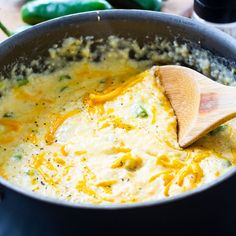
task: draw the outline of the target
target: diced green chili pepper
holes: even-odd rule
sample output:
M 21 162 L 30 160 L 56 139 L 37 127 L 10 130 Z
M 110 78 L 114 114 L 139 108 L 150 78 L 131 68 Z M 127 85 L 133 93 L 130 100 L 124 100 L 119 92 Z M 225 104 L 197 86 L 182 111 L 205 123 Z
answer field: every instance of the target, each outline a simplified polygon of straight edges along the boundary
M 226 130 L 227 126 L 228 125 L 222 125 L 213 130 L 209 133 L 211 136 L 214 136 L 219 133 L 225 130 Z
M 229 160 L 227 160 L 223 162 L 223 166 L 225 167 L 229 167 L 233 165 L 232 164 Z
M 13 158 L 16 160 L 21 160 L 22 159 L 22 155 L 20 154 L 17 154 L 13 155 Z
M 37 0 L 24 4 L 21 10 L 21 14 L 23 21 L 31 25 L 39 23 L 44 21 L 71 14 L 89 11 L 100 10 L 110 9 L 113 7 L 105 0 Z
M 162 7 L 163 3 L 162 2 L 164 1 L 160 0 L 108 0 L 110 3 L 119 8 L 123 8 L 138 9 L 151 10 L 156 11 L 160 11 Z
M 136 109 L 136 116 L 141 118 L 145 118 L 149 116 L 148 115 L 147 111 L 142 107 L 144 106 L 139 105 Z
M 20 87 L 25 85 L 29 83 L 28 79 L 20 79 L 18 80 L 17 81 L 17 85 Z
M 61 88 L 60 91 L 61 92 L 62 92 L 68 88 L 68 86 L 65 86 Z
M 15 116 L 13 112 L 7 112 L 2 116 L 5 118 L 13 118 Z
M 69 75 L 63 75 L 59 77 L 59 81 L 66 80 L 70 80 L 71 78 L 71 76 Z

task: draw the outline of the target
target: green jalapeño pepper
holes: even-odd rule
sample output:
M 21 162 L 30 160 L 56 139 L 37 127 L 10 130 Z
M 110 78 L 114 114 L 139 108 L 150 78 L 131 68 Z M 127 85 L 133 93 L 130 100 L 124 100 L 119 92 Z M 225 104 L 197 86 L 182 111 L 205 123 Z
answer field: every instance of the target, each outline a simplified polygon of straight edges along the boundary
M 27 23 L 32 25 L 35 24 L 58 17 L 76 13 L 84 12 L 88 11 L 99 10 L 111 9 L 113 7 L 105 0 L 35 0 L 37 1 L 32 1 L 27 3 L 23 6 L 21 10 L 21 14 L 23 21 Z
M 162 7 L 163 3 L 163 1 L 161 0 L 107 0 L 116 7 L 119 8 L 123 8 L 138 9 L 151 10 L 156 11 L 160 11 Z
M 0 28 L 6 36 L 10 37 L 10 36 L 14 34 L 0 21 Z
M 162 6 L 162 1 L 160 0 L 144 0 L 146 1 L 142 0 L 132 0 L 135 2 L 140 5 L 143 9 L 156 11 L 160 11 Z

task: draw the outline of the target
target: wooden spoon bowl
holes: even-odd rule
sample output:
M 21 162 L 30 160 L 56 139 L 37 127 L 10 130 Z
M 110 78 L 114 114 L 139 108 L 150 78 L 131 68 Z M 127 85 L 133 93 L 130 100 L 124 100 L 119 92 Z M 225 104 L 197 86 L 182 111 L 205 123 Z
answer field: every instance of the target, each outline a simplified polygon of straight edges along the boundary
M 160 80 L 174 110 L 178 121 L 178 142 L 181 147 L 187 147 L 223 123 L 235 117 L 236 117 L 236 88 L 234 87 L 222 85 L 193 70 L 186 67 L 173 65 L 169 65 L 167 66 L 162 66 L 157 68 L 156 75 Z

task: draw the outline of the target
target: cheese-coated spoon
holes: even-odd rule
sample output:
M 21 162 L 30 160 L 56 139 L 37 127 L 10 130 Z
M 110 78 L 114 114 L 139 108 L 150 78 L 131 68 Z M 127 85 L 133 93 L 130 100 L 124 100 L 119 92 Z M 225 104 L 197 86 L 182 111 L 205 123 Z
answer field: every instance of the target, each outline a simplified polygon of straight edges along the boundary
M 169 99 L 177 118 L 178 124 L 178 142 L 181 147 L 187 147 L 209 132 L 216 128 L 221 124 L 235 117 L 236 117 L 236 88 L 234 87 L 222 85 L 193 70 L 186 67 L 171 65 L 157 67 L 156 74 L 164 88 L 166 94 Z

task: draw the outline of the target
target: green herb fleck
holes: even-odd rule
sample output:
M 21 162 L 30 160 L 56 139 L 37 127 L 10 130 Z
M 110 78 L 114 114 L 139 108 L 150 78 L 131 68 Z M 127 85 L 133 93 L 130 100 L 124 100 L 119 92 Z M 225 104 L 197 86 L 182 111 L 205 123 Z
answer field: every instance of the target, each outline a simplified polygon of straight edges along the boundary
M 236 69 L 234 68 L 232 68 L 232 72 L 235 76 L 236 74 Z
M 0 90 L 3 90 L 5 88 L 6 84 L 2 81 L 0 81 Z
M 214 136 L 223 131 L 226 130 L 227 126 L 228 125 L 222 125 L 213 130 L 209 133 L 211 136 Z
M 99 83 L 103 84 L 107 81 L 103 79 L 104 80 L 100 80 Z
M 16 160 L 21 160 L 22 159 L 22 155 L 20 154 L 17 154 L 13 155 L 13 158 Z
M 136 116 L 142 118 L 144 118 L 148 117 L 148 113 L 147 112 L 143 106 L 139 105 L 136 109 L 135 113 L 136 111 Z
M 17 80 L 17 85 L 20 87 L 25 85 L 29 83 L 29 80 L 27 79 L 21 79 Z
M 63 75 L 59 77 L 59 81 L 68 80 L 72 79 L 71 78 L 71 76 L 69 75 Z
M 35 175 L 34 174 L 34 170 L 28 170 L 26 173 L 26 175 L 31 176 Z
M 13 112 L 7 112 L 2 116 L 5 118 L 13 118 L 15 116 Z
M 223 162 L 223 167 L 228 167 L 232 166 L 232 163 L 228 160 L 227 160 Z
M 65 86 L 61 88 L 60 91 L 61 92 L 62 92 L 68 88 L 68 86 Z

